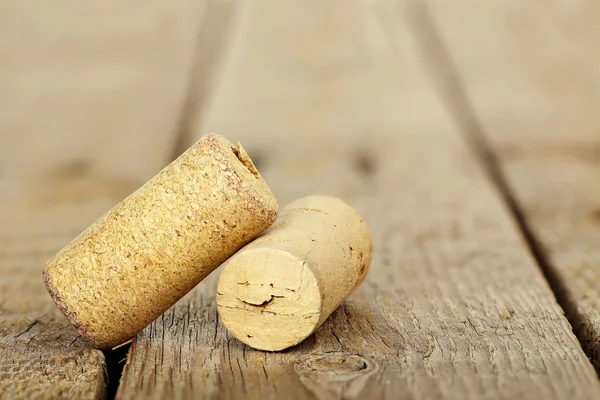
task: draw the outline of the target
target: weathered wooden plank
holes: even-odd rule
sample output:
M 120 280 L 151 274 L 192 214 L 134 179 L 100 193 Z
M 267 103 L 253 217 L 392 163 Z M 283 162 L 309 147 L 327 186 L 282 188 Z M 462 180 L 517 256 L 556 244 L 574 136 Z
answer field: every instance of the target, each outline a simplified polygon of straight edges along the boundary
M 58 310 L 45 290 L 41 277 L 41 272 L 46 260 L 126 193 L 123 189 L 132 187 L 123 183 L 108 181 L 70 179 L 61 181 L 44 182 L 40 180 L 31 183 L 3 181 L 0 206 L 0 396 L 4 398 L 60 397 L 79 398 L 101 398 L 105 396 L 105 372 L 104 357 L 101 351 L 93 349 L 83 341 Z
M 179 114 L 185 99 L 204 2 L 181 0 L 175 2 L 131 0 L 119 3 L 118 9 L 102 1 L 82 2 L 61 0 L 49 5 L 32 5 L 28 2 L 14 1 L 3 2 L 0 6 L 0 131 L 4 133 L 0 138 L 0 175 L 12 174 L 17 171 L 31 175 L 60 170 L 69 162 L 92 173 L 136 179 L 151 176 L 171 154 L 178 120 L 172 116 Z M 161 142 L 148 146 L 148 134 L 160 132 L 153 137 Z
M 274 1 L 244 2 L 231 55 L 225 67 L 219 88 L 200 124 L 199 134 L 215 131 L 241 140 L 251 153 L 282 203 L 301 195 L 317 192 L 341 196 L 359 208 L 373 231 L 375 251 L 369 278 L 311 338 L 289 351 L 274 353 L 255 351 L 232 338 L 219 323 L 214 300 L 217 277 L 215 273 L 137 337 L 132 346 L 117 398 L 184 398 L 193 395 L 208 398 L 538 398 L 594 398 L 600 396 L 600 388 L 594 372 L 495 187 L 485 175 L 435 97 L 414 54 L 414 44 L 403 20 L 391 19 L 359 1 L 320 2 L 316 1 L 279 2 Z
M 179 116 L 189 79 L 203 3 L 183 0 L 176 2 L 123 2 L 116 7 L 99 2 L 83 4 L 71 1 L 54 2 L 50 5 L 37 4 L 33 7 L 25 2 L 3 2 L 0 6 L 0 185 L 0 398 L 104 398 L 106 394 L 105 355 L 86 344 L 53 304 L 42 283 L 41 272 L 47 259 L 98 217 L 168 162 L 173 152 Z
M 569 2 L 553 1 L 501 1 L 487 7 L 477 7 L 475 1 L 443 2 L 431 3 L 431 10 L 451 56 L 455 61 L 465 91 L 481 126 L 480 134 L 496 154 L 520 213 L 535 242 L 550 280 L 586 352 L 596 366 L 600 368 L 600 205 L 600 118 L 597 112 L 600 102 L 600 73 L 597 66 L 600 59 L 598 50 L 600 3 L 582 0 Z

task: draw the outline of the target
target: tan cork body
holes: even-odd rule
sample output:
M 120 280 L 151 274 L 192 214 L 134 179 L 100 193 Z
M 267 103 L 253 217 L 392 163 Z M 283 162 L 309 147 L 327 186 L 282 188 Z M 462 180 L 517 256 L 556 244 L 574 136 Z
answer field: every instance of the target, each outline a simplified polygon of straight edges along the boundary
M 257 349 L 274 351 L 284 349 L 299 343 L 313 333 L 359 284 L 367 274 L 371 259 L 371 237 L 366 224 L 354 209 L 337 198 L 312 196 L 297 200 L 285 207 L 277 221 L 258 238 L 236 253 L 226 264 L 218 284 L 217 297 L 218 310 L 223 324 L 237 339 Z
M 47 262 L 44 274 L 45 283 L 55 302 L 70 321 L 87 340 L 99 348 L 111 348 L 129 340 L 164 312 L 241 247 L 271 225 L 277 216 L 278 206 L 271 192 L 241 146 L 235 147 L 223 137 L 212 134 L 204 137 L 139 189 L 117 205 Z

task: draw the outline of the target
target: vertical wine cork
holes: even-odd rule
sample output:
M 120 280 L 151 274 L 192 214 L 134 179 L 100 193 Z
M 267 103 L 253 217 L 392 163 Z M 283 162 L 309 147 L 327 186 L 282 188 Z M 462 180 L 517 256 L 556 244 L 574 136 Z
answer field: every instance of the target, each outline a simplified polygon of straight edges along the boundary
M 270 190 L 241 146 L 235 147 L 223 137 L 212 134 L 204 137 L 147 183 L 116 206 L 48 261 L 44 274 L 47 289 L 60 309 L 86 340 L 100 348 L 111 348 L 126 341 L 134 336 L 164 312 L 242 246 L 272 224 L 276 217 L 278 208 Z
M 236 338 L 252 347 L 263 350 L 281 350 L 297 344 L 314 332 L 357 286 L 365 277 L 371 261 L 371 238 L 366 224 L 355 210 L 340 200 L 332 197 L 312 196 L 296 200 L 285 208 L 277 221 L 262 235 L 235 254 L 226 264 L 219 281 L 217 293 L 217 305 L 222 322 Z

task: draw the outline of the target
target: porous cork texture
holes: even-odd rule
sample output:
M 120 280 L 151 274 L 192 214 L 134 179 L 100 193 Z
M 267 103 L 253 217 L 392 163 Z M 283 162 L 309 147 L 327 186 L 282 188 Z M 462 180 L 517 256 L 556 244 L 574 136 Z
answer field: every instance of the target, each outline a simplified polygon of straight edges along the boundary
M 235 147 L 226 139 L 214 133 L 204 137 L 139 189 L 113 208 L 48 261 L 43 275 L 47 289 L 60 309 L 86 340 L 99 348 L 112 348 L 129 340 L 163 313 L 241 247 L 271 225 L 277 217 L 278 206 L 270 190 L 241 146 Z
M 366 224 L 356 210 L 339 199 L 321 196 L 311 196 L 297 200 L 285 207 L 277 221 L 259 237 L 243 248 L 228 260 L 220 277 L 217 292 L 217 306 L 222 322 L 234 337 L 254 348 L 272 351 L 281 350 L 296 345 L 313 333 L 364 279 L 370 266 L 372 249 L 371 237 Z

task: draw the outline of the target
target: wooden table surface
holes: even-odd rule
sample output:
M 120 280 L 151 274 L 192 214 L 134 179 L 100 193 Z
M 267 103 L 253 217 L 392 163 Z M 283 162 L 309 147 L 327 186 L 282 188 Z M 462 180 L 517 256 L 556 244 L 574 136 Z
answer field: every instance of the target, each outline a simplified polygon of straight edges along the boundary
M 0 398 L 231 398 L 406 399 L 456 398 L 599 399 L 600 385 L 594 366 L 600 368 L 600 11 L 597 0 L 505 0 L 485 3 L 477 0 L 286 0 L 123 1 L 118 4 L 61 0 L 51 4 L 11 1 L 0 6 Z M 234 339 L 219 322 L 215 302 L 216 271 L 124 348 L 107 354 L 89 347 L 60 313 L 43 287 L 41 272 L 46 260 L 97 218 L 153 175 L 202 135 L 215 131 L 245 146 L 282 205 L 302 195 L 317 193 L 339 196 L 360 210 L 373 232 L 374 258 L 368 278 L 310 339 L 287 351 L 274 353 L 253 350 Z

